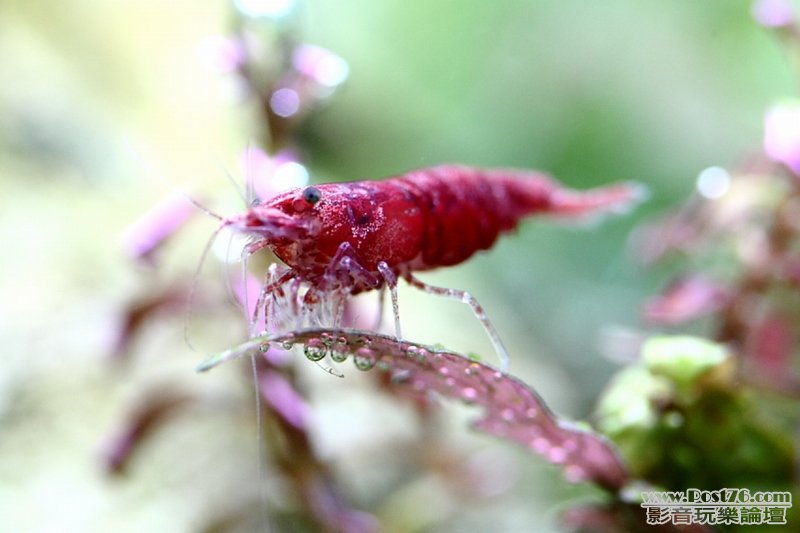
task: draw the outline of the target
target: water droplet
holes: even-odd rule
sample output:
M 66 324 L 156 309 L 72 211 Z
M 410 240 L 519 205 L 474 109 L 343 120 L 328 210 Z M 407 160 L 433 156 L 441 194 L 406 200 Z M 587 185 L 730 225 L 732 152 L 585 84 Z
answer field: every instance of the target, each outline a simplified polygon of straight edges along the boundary
M 500 381 L 504 378 L 504 374 L 503 373 L 499 371 L 495 371 L 492 376 L 492 378 L 496 381 Z
M 364 336 L 360 336 L 355 339 L 355 343 L 361 346 L 370 346 L 372 342 L 373 341 L 369 338 Z
M 586 477 L 586 471 L 581 467 L 577 465 L 570 465 L 564 468 L 564 476 L 569 482 L 576 483 L 585 479 Z
M 501 411 L 501 418 L 505 421 L 510 422 L 514 420 L 515 418 L 515 413 L 513 409 L 509 408 L 506 408 Z
M 550 449 L 550 444 L 547 438 L 542 437 L 538 437 L 533 440 L 532 445 L 533 450 L 538 453 L 543 454 Z
M 417 355 L 418 351 L 417 347 L 413 345 L 408 345 L 405 349 L 406 354 L 410 357 L 414 357 L 414 359 Z
M 559 447 L 552 447 L 547 454 L 548 459 L 555 464 L 560 464 L 564 463 L 567 457 L 567 453 L 563 448 Z
M 409 370 L 401 370 L 394 372 L 391 376 L 391 384 L 400 384 L 408 382 L 412 376 L 412 372 Z
M 312 361 L 318 361 L 324 358 L 326 354 L 326 349 L 322 346 L 307 344 L 304 349 L 304 353 L 307 358 Z
M 438 369 L 438 373 L 443 376 L 447 376 L 450 374 L 450 370 L 448 367 L 444 366 Z
M 285 340 L 281 342 L 281 345 L 282 349 L 286 350 L 290 350 L 292 349 L 294 345 L 293 342 L 286 340 Z
M 365 348 L 360 348 L 355 354 L 353 358 L 354 364 L 359 370 L 366 371 L 371 369 L 375 366 L 376 362 L 376 358 L 374 353 L 372 350 Z
M 464 373 L 468 376 L 472 376 L 477 374 L 480 367 L 481 366 L 476 363 L 471 363 L 469 366 L 464 369 Z
M 464 401 L 468 403 L 473 403 L 477 400 L 478 396 L 478 392 L 475 388 L 471 387 L 467 387 L 461 390 L 461 396 Z
M 697 179 L 696 187 L 699 193 L 704 197 L 711 200 L 718 199 L 725 195 L 728 191 L 730 187 L 731 177 L 727 170 L 716 166 L 707 168 L 700 173 Z
M 330 356 L 333 361 L 339 363 L 344 362 L 347 358 L 349 354 L 345 351 L 341 351 L 337 349 L 333 349 L 330 353 Z
M 529 419 L 533 419 L 537 417 L 538 411 L 535 407 L 530 407 L 525 412 L 525 416 Z
M 334 343 L 334 339 L 333 338 L 330 334 L 326 333 L 321 333 L 320 336 L 320 341 L 323 345 L 327 347 L 331 347 Z
M 282 117 L 289 117 L 296 114 L 299 111 L 301 103 L 300 96 L 294 89 L 284 87 L 276 90 L 270 97 L 270 107 L 275 114 Z

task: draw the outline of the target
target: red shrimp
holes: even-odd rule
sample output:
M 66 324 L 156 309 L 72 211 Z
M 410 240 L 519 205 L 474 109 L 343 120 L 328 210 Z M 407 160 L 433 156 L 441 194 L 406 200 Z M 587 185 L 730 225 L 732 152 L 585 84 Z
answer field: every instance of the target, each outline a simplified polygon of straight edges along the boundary
M 383 180 L 323 184 L 290 190 L 252 207 L 245 213 L 224 220 L 223 224 L 253 237 L 248 253 L 267 246 L 290 268 L 278 281 L 265 288 L 266 294 L 292 279 L 308 284 L 307 302 L 313 302 L 314 295 L 335 289 L 344 289 L 350 294 L 388 287 L 391 293 L 397 337 L 401 339 L 396 287 L 398 277 L 423 290 L 459 300 L 469 305 L 486 330 L 499 356 L 502 370 L 507 371 L 508 354 L 494 327 L 476 299 L 467 291 L 431 286 L 417 279 L 412 273 L 461 263 L 479 251 L 489 249 L 501 233 L 513 231 L 524 217 L 541 214 L 569 217 L 578 217 L 626 208 L 641 197 L 642 186 L 626 183 L 585 191 L 565 189 L 553 179 L 532 171 L 501 169 L 483 169 L 447 165 L 419 170 Z

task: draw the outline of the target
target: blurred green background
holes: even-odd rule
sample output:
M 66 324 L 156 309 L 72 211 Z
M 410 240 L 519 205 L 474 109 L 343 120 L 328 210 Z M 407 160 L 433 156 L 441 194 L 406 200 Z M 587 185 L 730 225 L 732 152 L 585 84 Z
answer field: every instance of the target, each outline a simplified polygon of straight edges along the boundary
M 11 531 L 202 531 L 216 507 L 228 508 L 257 485 L 253 413 L 204 408 L 170 425 L 149 444 L 127 479 L 107 479 L 97 456 L 104 437 L 120 423 L 127 406 L 167 382 L 199 396 L 249 398 L 236 368 L 198 377 L 192 366 L 205 355 L 191 352 L 183 340 L 183 315 L 164 316 L 135 344 L 135 359 L 122 367 L 107 360 L 125 305 L 146 292 L 192 274 L 214 222 L 198 218 L 172 245 L 160 270 L 135 267 L 121 252 L 119 233 L 142 212 L 176 188 L 197 194 L 218 212 L 231 213 L 244 208 L 225 172 L 242 181 L 239 155 L 257 135 L 255 107 L 236 99 L 236 86 L 209 67 L 199 50 L 203 39 L 229 31 L 232 7 L 225 1 L 5 1 L 0 2 L 0 174 L 2 266 L 0 397 L 0 529 Z M 537 388 L 558 413 L 585 418 L 616 366 L 601 356 L 597 340 L 607 326 L 637 327 L 640 302 L 663 283 L 675 266 L 646 271 L 632 260 L 626 246 L 630 229 L 688 197 L 699 170 L 712 165 L 733 167 L 759 149 L 763 111 L 773 100 L 795 93 L 798 84 L 777 38 L 752 22 L 748 1 L 556 0 L 480 2 L 428 1 L 309 0 L 286 20 L 297 39 L 329 48 L 350 63 L 350 79 L 299 131 L 303 156 L 316 181 L 376 178 L 442 162 L 541 169 L 578 188 L 634 179 L 650 187 L 651 200 L 632 214 L 586 228 L 533 220 L 466 265 L 422 276 L 431 283 L 471 290 L 483 304 L 512 352 L 512 372 Z M 507 532 L 552 526 L 554 503 L 574 494 L 544 462 L 506 444 L 471 435 L 462 422 L 470 417 L 450 407 L 447 429 L 461 446 L 496 450 L 523 471 L 510 496 L 484 511 L 463 511 L 462 532 L 500 523 Z M 491 353 L 490 345 L 465 306 L 402 290 L 401 312 L 407 337 L 465 352 Z M 380 407 L 369 388 L 352 391 L 353 369 L 342 383 L 312 366 L 309 379 L 347 407 L 322 406 L 320 439 L 338 431 L 354 440 L 375 439 L 358 460 L 380 462 Z M 205 354 L 240 340 L 236 312 L 225 309 L 213 321 L 224 335 L 197 343 Z M 223 276 L 209 275 L 200 282 L 200 292 L 223 285 Z

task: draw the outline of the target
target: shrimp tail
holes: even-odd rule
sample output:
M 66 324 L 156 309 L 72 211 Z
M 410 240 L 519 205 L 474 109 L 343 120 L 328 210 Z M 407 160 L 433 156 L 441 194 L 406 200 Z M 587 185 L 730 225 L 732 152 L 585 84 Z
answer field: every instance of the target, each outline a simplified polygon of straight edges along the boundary
M 500 187 L 503 199 L 501 203 L 513 221 L 530 216 L 545 215 L 552 217 L 585 221 L 607 213 L 625 214 L 649 197 L 648 189 L 643 185 L 632 182 L 623 182 L 586 190 L 569 189 L 554 179 L 539 173 L 501 170 L 492 172 Z
M 649 197 L 649 191 L 644 185 L 633 182 L 626 182 L 582 191 L 567 189 L 557 189 L 551 194 L 548 209 L 549 214 L 571 218 L 585 219 L 608 213 L 626 214 Z

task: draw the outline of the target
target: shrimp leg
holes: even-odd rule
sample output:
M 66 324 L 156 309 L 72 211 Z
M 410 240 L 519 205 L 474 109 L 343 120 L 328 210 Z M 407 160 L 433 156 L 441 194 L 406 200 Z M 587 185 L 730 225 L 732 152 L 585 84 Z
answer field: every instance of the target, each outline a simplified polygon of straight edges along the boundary
M 398 341 L 402 340 L 401 328 L 400 325 L 398 300 L 397 283 L 397 277 L 385 261 L 381 261 L 377 263 L 377 267 L 389 288 L 392 304 L 395 326 L 396 337 Z
M 265 326 L 267 328 L 269 319 L 267 308 L 270 298 L 276 290 L 280 290 L 284 284 L 291 280 L 296 278 L 297 274 L 293 269 L 289 269 L 279 274 L 277 272 L 277 266 L 274 264 L 268 269 L 268 273 L 255 305 L 251 322 L 251 337 L 256 336 L 259 332 L 256 331 L 259 320 L 259 315 L 263 310 Z
M 350 243 L 345 242 L 340 245 L 326 270 L 325 276 L 327 283 L 332 284 L 336 281 L 343 281 L 339 278 L 341 273 L 347 274 L 350 282 L 362 282 L 375 289 L 383 288 L 384 284 L 389 287 L 393 309 L 396 336 L 399 341 L 402 337 L 400 325 L 397 288 L 397 278 L 395 274 L 386 262 L 382 261 L 377 264 L 380 277 L 367 270 L 359 263 L 356 252 Z
M 446 297 L 460 301 L 469 305 L 476 317 L 482 324 L 494 347 L 500 361 L 500 370 L 504 373 L 508 373 L 509 359 L 509 355 L 500 337 L 488 316 L 476 298 L 468 292 L 462 290 L 433 286 L 426 283 L 418 279 L 408 272 L 403 276 L 409 284 L 428 293 Z
M 362 266 L 358 260 L 358 256 L 355 250 L 349 242 L 343 242 L 338 248 L 336 253 L 331 260 L 325 271 L 324 277 L 327 288 L 334 286 L 338 280 L 343 286 L 356 285 L 360 281 L 373 289 L 379 288 L 381 284 L 381 280 Z M 344 281 L 340 274 L 345 274 L 348 278 Z
M 378 290 L 378 310 L 372 329 L 377 332 L 380 331 L 383 321 L 383 313 L 385 294 L 385 287 Z

